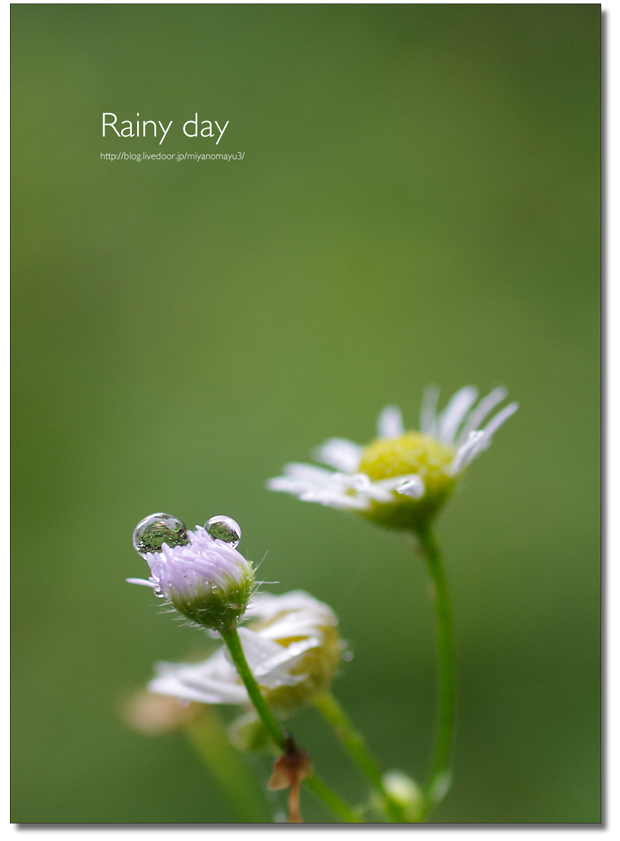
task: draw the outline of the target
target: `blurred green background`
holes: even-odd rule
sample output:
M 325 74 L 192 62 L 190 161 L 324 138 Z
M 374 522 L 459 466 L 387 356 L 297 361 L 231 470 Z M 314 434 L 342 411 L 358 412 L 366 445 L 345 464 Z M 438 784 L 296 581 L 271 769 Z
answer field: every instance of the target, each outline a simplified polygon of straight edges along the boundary
M 163 617 L 149 591 L 123 583 L 147 569 L 130 545 L 134 524 L 153 511 L 170 511 L 192 526 L 222 512 L 239 520 L 245 536 L 240 548 L 261 567 L 273 593 L 302 587 L 333 606 L 356 657 L 344 666 L 334 688 L 383 765 L 425 777 L 435 704 L 434 628 L 422 563 L 400 539 L 346 515 L 269 492 L 262 486 L 287 460 L 308 461 L 312 448 L 330 435 L 368 442 L 383 404 L 397 402 L 414 428 L 424 384 L 440 383 L 444 400 L 463 384 L 507 385 L 522 407 L 468 474 L 465 489 L 438 522 L 454 600 L 460 699 L 453 790 L 432 818 L 438 822 L 597 822 L 600 816 L 599 405 L 599 5 L 381 5 L 377 6 L 13 5 L 13 822 L 233 822 L 241 817 L 179 733 L 150 739 L 127 728 L 119 711 L 123 701 L 148 680 L 155 659 L 179 660 L 209 650 L 199 633 Z M 365 786 L 315 714 L 305 710 L 290 723 L 325 778 L 355 803 Z M 100 137 L 103 111 L 175 122 L 165 142 Z M 243 162 L 106 162 L 100 152 L 246 152 Z M 195 114 L 229 124 L 221 143 L 181 138 L 180 125 Z M 308 794 L 302 806 L 307 821 L 332 820 Z M 269 768 L 260 761 L 252 773 L 264 782 Z

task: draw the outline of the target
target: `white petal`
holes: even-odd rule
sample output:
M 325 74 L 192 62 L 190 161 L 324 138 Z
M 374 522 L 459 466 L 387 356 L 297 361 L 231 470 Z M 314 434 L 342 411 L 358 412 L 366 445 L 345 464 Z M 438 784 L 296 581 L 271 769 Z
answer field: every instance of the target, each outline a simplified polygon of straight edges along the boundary
M 399 494 L 410 496 L 415 499 L 419 499 L 424 495 L 425 487 L 423 480 L 418 476 L 412 476 L 401 483 L 396 489 Z
M 342 492 L 349 486 L 339 481 L 338 474 L 309 465 L 287 465 L 285 469 L 296 467 L 300 468 L 299 472 L 290 470 L 291 475 L 287 475 L 273 478 L 267 481 L 266 485 L 268 489 L 290 493 L 298 495 L 307 491 L 321 491 L 326 490 L 332 492 L 337 491 Z
M 423 394 L 420 421 L 420 428 L 421 432 L 427 435 L 434 435 L 436 432 L 436 410 L 440 389 L 436 386 L 432 385 L 428 385 L 425 389 Z
M 500 411 L 484 428 L 485 436 L 489 439 L 497 430 L 510 416 L 516 412 L 519 407 L 518 402 L 513 402 Z
M 245 688 L 236 674 L 236 669 L 224 658 L 224 650 L 220 650 L 214 655 L 201 663 L 179 665 L 164 663 L 155 664 L 159 673 L 148 685 L 148 689 L 159 694 L 172 695 L 186 700 L 204 703 L 216 703 L 237 704 L 246 702 L 248 698 Z
M 292 478 L 309 481 L 320 486 L 328 486 L 332 484 L 335 475 L 333 471 L 314 465 L 299 463 L 290 463 L 284 466 L 284 474 Z
M 377 482 L 372 482 L 366 474 L 359 473 L 352 476 L 346 476 L 342 474 L 336 474 L 338 478 L 342 481 L 343 487 L 351 489 L 356 492 L 356 498 L 361 499 L 369 498 L 379 501 L 390 501 L 391 497 L 389 493 L 387 495 L 383 486 L 384 480 Z M 350 494 L 346 498 L 351 499 Z
M 454 394 L 441 414 L 438 419 L 438 439 L 443 443 L 451 445 L 453 443 L 455 435 L 466 414 L 477 398 L 477 389 L 472 386 L 466 386 Z
M 294 611 L 283 616 L 260 630 L 260 635 L 273 640 L 285 640 L 294 637 L 312 637 L 322 639 L 323 635 L 320 626 L 328 627 L 337 625 L 335 618 L 328 615 L 319 615 L 314 611 Z
M 469 451 L 464 460 L 464 467 L 468 464 L 475 458 L 488 448 L 492 442 L 492 436 L 497 430 L 518 408 L 519 403 L 512 403 L 507 406 L 492 419 L 482 431 L 482 436 L 474 448 Z
M 370 483 L 368 487 L 364 492 L 367 497 L 377 502 L 384 503 L 392 502 L 394 500 L 393 495 L 393 489 L 387 487 L 382 481 L 378 482 Z
M 249 700 L 247 693 L 244 686 L 205 680 L 195 687 L 187 684 L 172 675 L 163 675 L 154 679 L 147 685 L 150 691 L 160 694 L 178 697 L 184 700 L 210 704 L 243 704 Z
M 457 454 L 451 465 L 450 470 L 451 475 L 455 475 L 463 469 L 471 460 L 476 449 L 481 443 L 485 437 L 485 433 L 480 430 L 470 432 L 467 441 L 459 447 Z
M 141 585 L 147 586 L 153 588 L 154 585 L 152 581 L 142 579 L 128 578 L 125 582 Z
M 327 606 L 317 600 L 304 590 L 295 590 L 281 595 L 275 595 L 264 591 L 259 593 L 253 600 L 249 609 L 256 615 L 262 618 L 268 618 L 279 613 L 284 610 L 294 610 L 312 607 L 318 605 L 326 607 Z
M 290 672 L 301 664 L 308 651 L 318 647 L 322 644 L 322 637 L 311 637 L 302 640 L 298 640 L 291 643 L 284 649 L 286 653 L 286 658 L 269 672 L 268 676 L 261 678 L 261 682 L 270 688 L 276 688 L 282 685 L 294 685 L 305 679 L 308 676 L 304 674 L 291 674 Z
M 462 470 L 466 467 L 476 458 L 490 446 L 491 441 L 483 430 L 478 430 L 480 436 L 477 440 L 475 446 L 469 449 L 462 459 L 462 463 L 460 465 L 459 470 Z
M 310 486 L 310 483 L 301 480 L 295 479 L 285 476 L 281 476 L 270 479 L 266 482 L 266 487 L 271 490 L 281 492 L 296 494 L 301 492 L 305 489 Z
M 297 663 L 306 652 L 321 643 L 315 639 L 306 639 L 286 647 L 246 628 L 239 628 L 239 636 L 248 664 L 258 683 L 269 688 L 275 688 L 282 685 L 294 685 L 304 679 L 303 675 L 291 675 L 287 670 Z
M 366 474 L 357 473 L 352 475 L 343 473 L 331 473 L 335 483 L 340 483 L 340 487 L 344 490 L 351 489 L 358 491 L 365 491 L 370 484 L 370 480 Z
M 378 481 L 373 484 L 387 490 L 396 491 L 400 485 L 409 480 L 414 480 L 414 482 L 423 482 L 422 478 L 417 474 L 403 474 L 399 476 L 381 480 Z
M 388 405 L 382 411 L 379 416 L 377 426 L 378 437 L 381 439 L 394 439 L 402 437 L 405 433 L 401 410 L 398 406 L 392 405 Z
M 336 438 L 331 438 L 325 442 L 314 451 L 313 456 L 317 461 L 328 465 L 346 473 L 354 473 L 357 469 L 360 461 L 363 448 L 348 439 Z
M 507 390 L 502 387 L 498 387 L 481 400 L 477 407 L 472 410 L 458 437 L 457 446 L 459 446 L 466 441 L 471 431 L 478 429 L 481 424 L 493 408 L 505 398 L 507 394 Z
M 290 464 L 285 467 L 286 475 L 267 480 L 266 487 L 271 490 L 288 493 L 296 496 L 303 501 L 313 502 L 335 508 L 364 510 L 368 507 L 369 501 L 364 491 L 369 482 L 368 478 L 362 474 L 351 475 L 347 473 L 335 473 L 322 468 L 311 465 L 297 464 Z M 357 491 L 357 494 L 346 493 L 349 490 Z
M 261 593 L 255 597 L 245 614 L 246 618 L 257 618 L 268 621 L 278 617 L 274 622 L 261 628 L 260 633 L 274 639 L 286 639 L 292 637 L 318 634 L 318 626 L 335 626 L 337 622 L 337 617 L 328 605 L 319 601 L 304 591 L 296 590 L 285 594 L 277 596 L 269 593 Z
M 314 489 L 298 494 L 298 498 L 303 501 L 313 502 L 334 508 L 364 510 L 368 507 L 368 499 L 363 496 L 354 496 L 341 493 L 337 491 L 333 491 Z

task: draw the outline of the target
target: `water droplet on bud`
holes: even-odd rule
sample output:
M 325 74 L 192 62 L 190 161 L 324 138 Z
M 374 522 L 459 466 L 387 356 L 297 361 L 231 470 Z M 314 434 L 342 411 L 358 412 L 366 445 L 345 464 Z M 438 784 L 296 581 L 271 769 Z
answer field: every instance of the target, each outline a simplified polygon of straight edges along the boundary
M 156 585 L 153 589 L 154 594 L 156 598 L 160 598 L 161 599 L 166 598 L 161 589 L 157 586 Z
M 134 530 L 133 539 L 134 548 L 142 555 L 152 552 L 159 552 L 164 543 L 171 547 L 189 544 L 186 528 L 182 521 L 177 518 L 165 513 L 157 513 L 143 519 Z
M 233 548 L 237 547 L 241 539 L 241 529 L 238 523 L 234 519 L 222 515 L 218 515 L 210 519 L 205 525 L 205 529 L 210 536 L 214 539 L 221 540 Z

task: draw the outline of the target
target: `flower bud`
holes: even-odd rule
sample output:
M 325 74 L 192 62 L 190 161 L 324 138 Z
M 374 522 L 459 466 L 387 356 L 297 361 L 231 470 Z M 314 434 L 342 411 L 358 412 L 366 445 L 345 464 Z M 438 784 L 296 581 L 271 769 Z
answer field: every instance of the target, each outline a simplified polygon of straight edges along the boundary
M 421 817 L 423 805 L 423 795 L 421 790 L 414 780 L 405 773 L 398 770 L 392 770 L 383 775 L 383 784 L 386 791 L 390 797 L 400 805 L 404 810 L 407 821 L 412 822 L 417 822 Z
M 228 735 L 233 745 L 242 751 L 273 753 L 277 749 L 263 722 L 258 716 L 253 708 L 234 719 L 227 728 Z
M 138 526 L 134 535 L 134 544 L 149 566 L 151 574 L 149 580 L 127 579 L 131 583 L 137 583 L 152 587 L 156 596 L 167 600 L 177 611 L 197 625 L 218 631 L 225 631 L 236 627 L 247 607 L 255 587 L 254 572 L 251 564 L 231 545 L 222 540 L 212 538 L 204 528 L 197 526 L 195 532 L 187 531 L 181 522 L 166 515 L 159 514 L 142 521 Z M 183 536 L 176 541 L 159 543 L 156 529 L 168 528 L 172 520 L 179 525 L 175 532 Z M 139 537 L 148 534 L 149 544 Z M 169 539 L 167 531 L 163 538 Z

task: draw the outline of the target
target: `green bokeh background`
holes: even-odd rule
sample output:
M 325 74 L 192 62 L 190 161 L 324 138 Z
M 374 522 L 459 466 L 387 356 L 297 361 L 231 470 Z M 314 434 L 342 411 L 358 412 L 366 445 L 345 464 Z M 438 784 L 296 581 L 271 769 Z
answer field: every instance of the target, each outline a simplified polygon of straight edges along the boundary
M 207 649 L 197 632 L 161 615 L 149 592 L 123 582 L 146 571 L 130 544 L 133 525 L 151 511 L 171 511 L 193 526 L 220 512 L 236 517 L 244 529 L 243 552 L 257 562 L 274 593 L 302 587 L 333 606 L 355 656 L 337 679 L 336 691 L 385 768 L 400 768 L 422 780 L 428 763 L 434 707 L 434 627 L 422 563 L 400 539 L 344 514 L 267 492 L 262 484 L 289 460 L 308 460 L 312 448 L 330 435 L 370 441 L 377 413 L 387 402 L 398 402 L 415 428 L 423 385 L 438 382 L 444 398 L 470 381 L 485 391 L 504 383 L 522 406 L 467 475 L 466 487 L 438 523 L 454 600 L 459 676 L 458 728 L 453 789 L 432 818 L 438 822 L 596 822 L 600 819 L 599 395 L 599 5 L 419 5 L 399 6 L 13 5 L 13 815 L 17 822 L 232 822 L 240 818 L 179 733 L 150 739 L 128 729 L 118 711 L 123 699 L 147 682 L 155 659 L 179 660 Z M 307 710 L 290 723 L 324 777 L 352 802 L 363 798 L 364 786 L 323 725 Z M 180 125 L 194 115 L 230 123 L 217 151 L 246 153 L 243 162 L 106 162 L 100 152 L 215 151 L 212 141 L 181 138 Z M 175 122 L 165 142 L 100 137 L 103 111 Z M 332 819 L 307 795 L 303 811 L 308 822 Z

